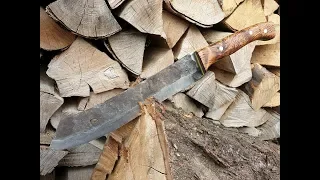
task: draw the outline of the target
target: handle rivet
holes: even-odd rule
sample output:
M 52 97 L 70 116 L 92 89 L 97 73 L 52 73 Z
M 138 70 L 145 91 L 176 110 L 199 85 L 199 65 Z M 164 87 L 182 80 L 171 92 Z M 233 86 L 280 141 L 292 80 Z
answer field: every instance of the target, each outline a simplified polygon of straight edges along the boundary
M 254 33 L 250 30 L 249 33 L 251 35 Z
M 264 33 L 267 33 L 267 29 L 264 29 Z
M 220 51 L 223 51 L 223 47 L 221 45 L 219 48 Z

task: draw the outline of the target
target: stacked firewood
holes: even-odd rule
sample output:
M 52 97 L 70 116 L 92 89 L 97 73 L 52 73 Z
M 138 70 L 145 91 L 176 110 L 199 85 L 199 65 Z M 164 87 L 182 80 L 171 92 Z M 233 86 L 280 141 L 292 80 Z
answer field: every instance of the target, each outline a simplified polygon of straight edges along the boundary
M 40 179 L 93 179 L 97 180 L 148 179 L 172 179 L 168 172 L 170 168 L 165 159 L 168 155 L 164 150 L 166 134 L 159 134 L 164 127 L 159 124 L 148 106 L 142 108 L 142 115 L 108 135 L 73 148 L 62 151 L 56 151 L 49 148 L 60 120 L 68 116 L 91 108 L 121 93 L 162 70 L 184 56 L 218 41 L 234 32 L 255 24 L 269 21 L 274 23 L 276 28 L 276 37 L 268 41 L 253 41 L 236 52 L 212 65 L 203 77 L 191 86 L 162 102 L 166 107 L 181 108 L 187 117 L 195 116 L 208 119 L 212 123 L 229 128 L 233 128 L 242 133 L 263 141 L 280 139 L 280 15 L 279 0 L 127 0 L 53 0 L 40 4 Z M 132 164 L 128 163 L 128 155 L 136 152 L 135 158 L 140 158 L 144 166 L 136 166 L 133 162 L 139 161 L 131 158 Z M 152 149 L 151 157 L 142 158 L 151 151 L 147 149 Z M 161 139 L 156 142 L 151 139 L 157 136 Z

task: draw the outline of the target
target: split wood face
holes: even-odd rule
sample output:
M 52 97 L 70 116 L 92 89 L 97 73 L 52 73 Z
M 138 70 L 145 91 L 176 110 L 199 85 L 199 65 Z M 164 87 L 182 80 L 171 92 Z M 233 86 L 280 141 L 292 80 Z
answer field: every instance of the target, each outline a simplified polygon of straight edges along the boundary
M 53 17 L 58 20 L 67 28 L 78 35 L 88 38 L 103 38 L 108 37 L 120 31 L 121 27 L 120 26 L 112 14 L 105 1 L 105 0 L 58 0 L 48 5 L 46 11 Z

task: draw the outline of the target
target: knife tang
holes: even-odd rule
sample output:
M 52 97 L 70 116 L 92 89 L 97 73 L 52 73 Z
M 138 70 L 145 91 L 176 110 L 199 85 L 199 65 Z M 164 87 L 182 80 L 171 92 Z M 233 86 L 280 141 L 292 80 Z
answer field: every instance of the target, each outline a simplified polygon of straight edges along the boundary
M 253 25 L 241 30 L 234 33 L 226 37 L 215 43 L 203 48 L 199 50 L 194 53 L 196 59 L 201 69 L 202 73 L 206 72 L 209 67 L 220 59 L 233 53 L 249 43 L 256 40 L 261 40 L 266 41 L 274 38 L 276 34 L 275 29 L 274 23 L 270 22 L 264 22 Z

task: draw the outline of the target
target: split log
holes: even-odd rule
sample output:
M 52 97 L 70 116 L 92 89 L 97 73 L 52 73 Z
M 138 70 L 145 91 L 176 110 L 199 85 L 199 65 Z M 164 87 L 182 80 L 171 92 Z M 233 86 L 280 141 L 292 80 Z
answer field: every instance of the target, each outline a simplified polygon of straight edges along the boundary
M 241 70 L 238 74 L 234 74 L 227 71 L 222 70 L 213 66 L 208 69 L 214 72 L 217 80 L 218 80 L 223 84 L 232 87 L 238 87 L 242 85 L 251 80 L 252 76 L 252 72 L 250 67 L 247 67 Z
M 76 102 L 74 98 L 68 98 L 70 99 L 66 99 L 63 105 L 54 113 L 50 119 L 50 122 L 53 128 L 57 129 L 58 126 L 60 121 L 70 115 L 74 115 L 80 112 L 82 112 L 77 109 L 77 100 Z
M 55 172 L 54 169 L 51 173 L 47 174 L 45 176 L 41 176 L 40 174 L 40 180 L 55 180 Z
M 261 125 L 271 118 L 272 118 L 269 113 L 265 110 L 261 108 L 257 110 L 254 110 L 251 103 L 249 98 L 248 95 L 239 89 L 238 88 L 238 93 L 234 100 L 219 120 L 224 127 L 244 127 L 242 126 L 251 127 L 256 127 Z
M 47 76 L 41 69 L 40 71 L 40 133 L 45 131 L 46 126 L 50 118 L 59 107 L 63 104 L 64 100 L 58 93 L 55 89 L 54 86 L 54 81 Z
M 172 14 L 164 10 L 163 10 L 162 14 L 163 22 L 163 26 L 164 32 L 166 35 L 166 41 L 169 47 L 169 48 L 173 48 L 178 41 L 185 32 L 189 26 L 189 23 L 183 19 L 179 18 L 179 17 Z
M 195 25 L 190 25 L 190 26 L 187 31 L 180 39 L 176 44 L 172 50 L 173 50 L 174 56 L 175 59 L 179 59 L 183 57 L 188 54 L 193 53 L 193 52 L 202 48 L 208 46 L 208 44 L 201 33 Z
M 51 149 L 46 146 L 44 146 L 40 145 L 40 175 L 44 176 L 45 175 L 52 172 L 56 166 L 57 166 L 59 161 L 69 152 L 65 151 L 59 151 Z
M 262 65 L 274 66 L 279 67 L 280 65 L 280 43 L 275 43 L 277 44 L 270 44 L 261 46 L 257 46 L 253 52 L 251 60 L 251 63 L 258 63 Z
M 239 4 L 243 2 L 245 0 L 218 0 L 219 3 L 225 15 L 225 17 L 228 17 L 239 5 Z
M 267 70 L 279 77 L 280 77 L 280 67 L 267 67 Z
M 105 44 L 109 51 L 114 57 L 117 60 L 128 70 L 134 74 L 136 75 L 140 75 L 142 70 L 142 67 L 144 51 L 147 35 L 140 32 L 136 30 L 128 30 L 126 31 L 122 31 L 108 38 L 106 43 Z
M 256 110 L 260 109 L 263 105 L 270 101 L 273 96 L 280 90 L 280 77 L 277 76 L 270 72 L 259 64 L 255 63 L 253 66 L 252 71 L 252 79 L 244 86 L 247 93 L 250 97 L 253 109 Z
M 140 77 L 144 79 L 148 78 L 164 69 L 165 68 L 174 63 L 174 57 L 171 49 L 167 48 L 152 47 L 148 47 L 144 56 L 144 60 L 143 65 L 142 72 L 140 76 Z
M 185 117 L 182 112 L 177 110 L 171 111 L 162 111 L 159 107 L 165 127 L 165 132 L 167 136 L 169 151 L 169 160 L 173 179 L 217 179 L 221 180 L 240 179 L 252 180 L 261 179 L 280 179 L 280 146 L 271 142 L 257 140 L 254 138 L 245 134 L 234 131 L 224 127 L 213 124 L 210 120 L 195 117 L 191 118 Z M 268 156 L 268 161 L 264 160 Z
M 40 133 L 40 145 L 50 145 L 52 140 L 53 139 L 55 135 L 55 131 L 51 126 L 47 126 L 44 132 Z
M 149 106 L 141 105 L 142 113 L 130 135 L 122 147 L 122 153 L 115 168 L 109 176 L 108 180 L 136 179 L 146 180 L 151 179 L 164 180 L 168 179 L 172 180 L 168 174 L 171 172 L 168 172 L 169 164 L 165 162 L 167 157 L 168 157 L 164 149 L 165 147 L 161 146 L 166 142 L 161 138 L 165 138 L 163 133 L 158 126 L 160 122 L 153 116 L 152 116 L 150 112 L 152 108 L 149 104 Z
M 278 92 L 269 100 L 271 101 L 269 101 L 265 104 L 261 107 L 273 107 L 280 106 L 280 92 Z
M 267 21 L 264 12 L 261 2 L 261 0 L 244 0 L 233 12 L 233 13 L 223 20 L 223 24 L 225 24 L 229 29 L 233 31 L 237 31 L 245 28 L 258 23 L 265 22 Z
M 123 92 L 125 90 L 121 89 L 113 89 L 108 91 L 96 94 L 92 92 L 90 92 L 90 96 L 89 97 L 81 98 L 78 104 L 78 108 L 77 109 L 81 111 L 87 110 L 95 106 L 96 105 L 103 103 L 107 100 Z
M 277 14 L 272 14 L 267 17 L 269 22 L 273 22 L 275 27 L 275 34 L 276 34 L 274 38 L 270 40 L 265 41 L 261 40 L 257 40 L 257 45 L 258 45 L 275 44 L 280 42 L 280 16 Z
M 270 118 L 267 122 L 262 125 L 255 128 L 253 127 L 245 127 L 239 128 L 239 131 L 246 133 L 250 135 L 258 138 L 261 140 L 270 140 L 278 138 L 280 138 L 280 115 L 272 111 L 268 111 L 272 118 Z
M 209 111 L 207 112 L 205 116 L 212 119 L 217 120 L 219 120 L 229 106 L 235 99 L 236 96 L 238 92 L 237 89 L 233 88 L 227 87 L 215 80 L 215 76 L 213 72 L 209 71 L 207 71 L 205 75 L 199 80 L 196 83 L 187 93 L 187 95 L 201 103 L 209 108 Z
M 59 168 L 59 171 L 56 172 L 56 180 L 90 180 L 91 175 L 93 171 L 94 165 L 90 165 L 92 166 L 78 167 L 71 167 L 65 168 L 67 167 Z
M 68 150 L 70 152 L 60 160 L 58 164 L 60 166 L 66 166 L 70 167 L 79 166 L 85 166 L 92 165 L 97 163 L 99 158 L 102 151 L 102 150 L 89 143 L 86 143 Z
M 196 116 L 198 117 L 202 117 L 204 114 L 201 108 L 202 107 L 197 106 L 193 100 L 189 97 L 183 93 L 178 93 L 174 95 L 173 96 L 171 100 L 171 101 L 175 107 L 180 108 L 186 112 L 187 113 L 192 113 Z
M 250 66 L 250 60 L 252 56 L 252 52 L 253 52 L 255 48 L 256 42 L 251 42 L 240 49 L 234 53 L 217 61 L 213 66 L 226 71 L 230 72 L 234 74 L 239 74 L 243 69 L 251 67 Z M 213 30 L 211 29 L 206 29 L 201 32 L 208 43 L 211 44 L 215 43 L 228 36 L 232 34 L 233 33 Z
M 176 15 L 181 17 L 189 21 L 190 22 L 202 27 L 206 28 L 211 27 L 221 21 L 225 16 L 225 15 L 220 6 L 218 2 L 218 0 L 204 0 L 200 1 L 196 0 L 164 0 L 165 4 L 165 8 Z
M 120 26 L 112 14 L 105 1 L 106 0 L 67 0 L 69 1 L 61 0 L 56 0 L 50 4 L 46 7 L 46 11 L 53 17 L 71 31 L 80 36 L 88 38 L 103 38 L 108 37 L 120 31 L 121 27 Z
M 120 88 L 125 89 L 129 87 L 129 82 L 128 77 L 126 73 L 121 67 L 119 63 L 115 61 L 110 58 L 104 53 L 97 49 L 82 38 L 78 37 L 67 50 L 58 55 L 55 56 L 48 65 L 47 74 L 57 82 L 58 88 L 62 97 L 79 96 L 86 97 L 90 95 L 90 90 L 89 85 L 93 89 L 94 93 L 98 93 L 110 90 L 116 88 Z
M 119 154 L 124 142 L 129 136 L 134 128 L 137 122 L 138 118 L 137 118 L 122 126 L 116 130 L 110 133 L 104 145 L 104 147 L 99 159 L 93 171 L 91 178 L 93 180 L 105 180 L 107 175 L 111 174 L 112 170 L 113 170 L 117 160 L 120 155 L 121 154 Z M 125 151 L 121 152 L 124 153 Z
M 162 0 L 126 0 L 119 9 L 117 13 L 119 17 L 123 19 L 129 23 L 141 32 L 144 33 L 159 35 L 163 37 L 165 37 L 165 35 L 163 31 L 162 10 Z
M 109 6 L 110 4 L 111 9 L 114 9 L 121 5 L 125 0 L 108 0 Z
M 40 9 L 40 48 L 50 51 L 55 50 L 64 49 L 71 45 L 72 43 L 76 38 L 76 36 L 67 30 L 59 26 L 45 11 L 41 6 Z M 42 56 L 40 51 L 40 58 Z
M 265 16 L 268 16 L 272 14 L 279 8 L 279 4 L 274 0 L 264 0 L 264 4 L 263 7 Z

